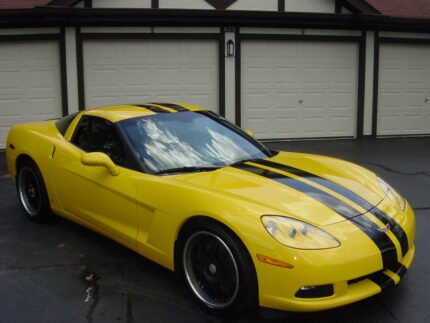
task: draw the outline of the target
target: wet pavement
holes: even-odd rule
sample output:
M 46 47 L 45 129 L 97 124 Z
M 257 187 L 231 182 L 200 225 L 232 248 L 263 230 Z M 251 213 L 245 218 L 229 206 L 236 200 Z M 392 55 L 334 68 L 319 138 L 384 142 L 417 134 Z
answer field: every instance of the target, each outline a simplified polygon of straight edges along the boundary
M 358 163 L 375 171 L 406 196 L 416 211 L 417 227 L 417 250 L 414 264 L 398 286 L 387 290 L 382 294 L 348 306 L 318 313 L 304 314 L 287 313 L 262 309 L 232 317 L 219 317 L 206 312 L 195 303 L 189 293 L 174 274 L 127 249 L 99 235 L 60 218 L 56 218 L 46 224 L 37 224 L 26 220 L 19 206 L 15 188 L 6 174 L 4 154 L 0 153 L 0 322 L 216 322 L 430 322 L 430 243 L 428 239 L 430 229 L 430 138 L 376 140 L 287 142 L 267 144 L 272 148 L 321 154 L 338 157 Z

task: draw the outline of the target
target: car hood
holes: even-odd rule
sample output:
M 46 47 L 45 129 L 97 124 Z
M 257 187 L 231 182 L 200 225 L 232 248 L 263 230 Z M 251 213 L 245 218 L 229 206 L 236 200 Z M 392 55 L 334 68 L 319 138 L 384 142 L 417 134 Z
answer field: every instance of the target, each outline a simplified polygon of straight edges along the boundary
M 258 204 L 266 214 L 284 215 L 298 218 L 316 225 L 323 226 L 345 221 L 351 218 L 365 213 L 382 201 L 383 195 L 377 183 L 375 174 L 357 165 L 338 159 L 316 155 L 280 152 L 276 156 L 261 161 L 245 163 L 234 167 L 226 167 L 213 171 L 170 176 L 171 180 L 217 192 L 235 199 L 237 203 L 244 202 Z M 318 191 L 323 191 L 330 201 L 330 206 L 321 202 L 315 194 L 304 190 L 299 186 L 303 183 L 308 187 L 316 187 Z M 342 188 L 341 193 L 349 192 L 366 202 L 359 207 L 346 196 L 336 192 L 336 188 Z M 289 179 L 293 178 L 298 187 L 292 187 L 275 178 L 277 174 L 283 178 Z M 339 212 L 345 204 L 349 205 L 348 212 Z M 323 180 L 323 185 L 311 181 L 316 178 Z M 331 205 L 340 201 L 340 205 Z

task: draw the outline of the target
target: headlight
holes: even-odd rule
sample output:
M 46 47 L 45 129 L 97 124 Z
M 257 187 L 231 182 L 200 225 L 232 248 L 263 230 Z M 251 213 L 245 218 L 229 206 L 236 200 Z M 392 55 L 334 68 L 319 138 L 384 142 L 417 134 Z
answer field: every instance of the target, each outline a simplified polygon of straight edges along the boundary
M 328 233 L 308 223 L 282 216 L 263 216 L 261 219 L 268 233 L 279 242 L 284 245 L 292 248 L 303 249 L 326 249 L 338 247 L 340 244 L 338 240 Z
M 384 192 L 396 205 L 400 207 L 402 211 L 405 211 L 406 207 L 406 200 L 399 194 L 386 182 L 382 179 L 378 177 L 377 179 L 379 184 Z

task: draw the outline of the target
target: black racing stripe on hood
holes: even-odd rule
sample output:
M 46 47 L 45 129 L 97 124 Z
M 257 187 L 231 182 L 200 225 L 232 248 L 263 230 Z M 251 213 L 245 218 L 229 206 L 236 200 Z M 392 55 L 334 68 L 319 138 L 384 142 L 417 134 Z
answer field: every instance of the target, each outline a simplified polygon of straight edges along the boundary
M 313 186 L 293 178 L 268 170 L 247 164 L 234 165 L 235 168 L 268 178 L 308 195 L 322 204 L 328 207 L 346 219 L 348 219 L 370 238 L 380 250 L 384 269 L 397 263 L 397 252 L 394 244 L 387 235 L 388 234 L 379 231 L 377 225 L 365 216 L 356 216 L 351 218 L 352 214 L 359 214 L 358 211 L 349 205 L 335 197 Z
M 144 108 L 151 111 L 151 112 L 158 113 L 172 113 L 169 111 L 152 105 L 146 104 L 144 105 L 132 105 L 139 107 Z
M 381 222 L 385 224 L 385 225 L 390 224 L 392 232 L 399 242 L 401 246 L 402 254 L 403 258 L 406 255 L 409 250 L 409 244 L 408 239 L 406 233 L 403 229 L 393 218 L 389 217 L 386 213 L 379 209 L 379 208 L 376 207 L 369 211 L 369 213 L 370 213 L 380 220 Z
M 178 112 L 191 111 L 184 107 L 176 104 L 166 103 L 151 103 L 154 104 L 165 107 L 172 109 Z
M 389 224 L 392 232 L 401 245 L 402 257 L 405 256 L 409 249 L 409 245 L 407 236 L 404 230 L 397 222 L 384 212 L 378 208 L 373 206 L 367 201 L 359 195 L 340 185 L 319 176 L 294 167 L 271 161 L 267 160 L 259 160 L 257 163 L 270 167 L 296 175 L 307 179 L 331 190 L 341 195 L 355 203 L 373 215 L 385 225 Z

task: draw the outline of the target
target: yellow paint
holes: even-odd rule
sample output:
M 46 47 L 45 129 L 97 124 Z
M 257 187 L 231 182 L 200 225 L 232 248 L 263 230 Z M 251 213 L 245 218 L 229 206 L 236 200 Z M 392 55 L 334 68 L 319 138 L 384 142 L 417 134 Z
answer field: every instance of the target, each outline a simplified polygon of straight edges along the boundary
M 174 271 L 174 246 L 180 227 L 193 216 L 203 216 L 217 220 L 231 229 L 242 241 L 251 255 L 258 276 L 259 300 L 261 306 L 292 311 L 316 311 L 340 306 L 366 298 L 379 293 L 381 288 L 367 279 L 348 286 L 348 281 L 383 269 L 379 250 L 373 242 L 353 224 L 309 196 L 274 181 L 235 168 L 227 167 L 211 172 L 158 176 L 141 173 L 111 164 L 98 154 L 89 156 L 69 142 L 81 115 L 93 115 L 115 122 L 125 119 L 154 114 L 146 109 L 128 105 L 101 108 L 81 112 L 71 124 L 64 137 L 56 130 L 55 121 L 36 122 L 13 127 L 8 138 L 6 157 L 10 175 L 15 181 L 17 161 L 20 156 L 26 155 L 33 159 L 38 166 L 45 181 L 52 209 L 58 214 L 113 239 L 161 265 Z M 406 267 L 410 267 L 414 256 L 415 221 L 412 209 L 409 205 L 404 213 L 389 198 L 385 198 L 374 173 L 354 164 L 334 158 L 306 154 L 282 152 L 270 160 L 311 171 L 343 186 L 358 194 L 394 218 L 407 233 L 410 244 L 408 254 L 400 260 Z M 341 244 L 338 248 L 320 250 L 302 250 L 289 248 L 280 244 L 267 233 L 261 222 L 261 215 L 278 215 L 296 218 L 323 229 L 338 239 Z M 302 286 L 333 284 L 335 295 L 319 299 L 298 299 L 294 295 Z M 295 266 L 291 269 L 275 266 L 258 260 L 257 254 Z M 352 206 L 358 208 L 354 203 L 317 184 L 298 178 L 335 196 Z M 188 109 L 197 111 L 203 108 L 187 105 Z M 395 237 L 388 235 L 398 247 Z M 377 219 L 368 217 L 380 226 Z M 8 147 L 11 142 L 15 149 Z

